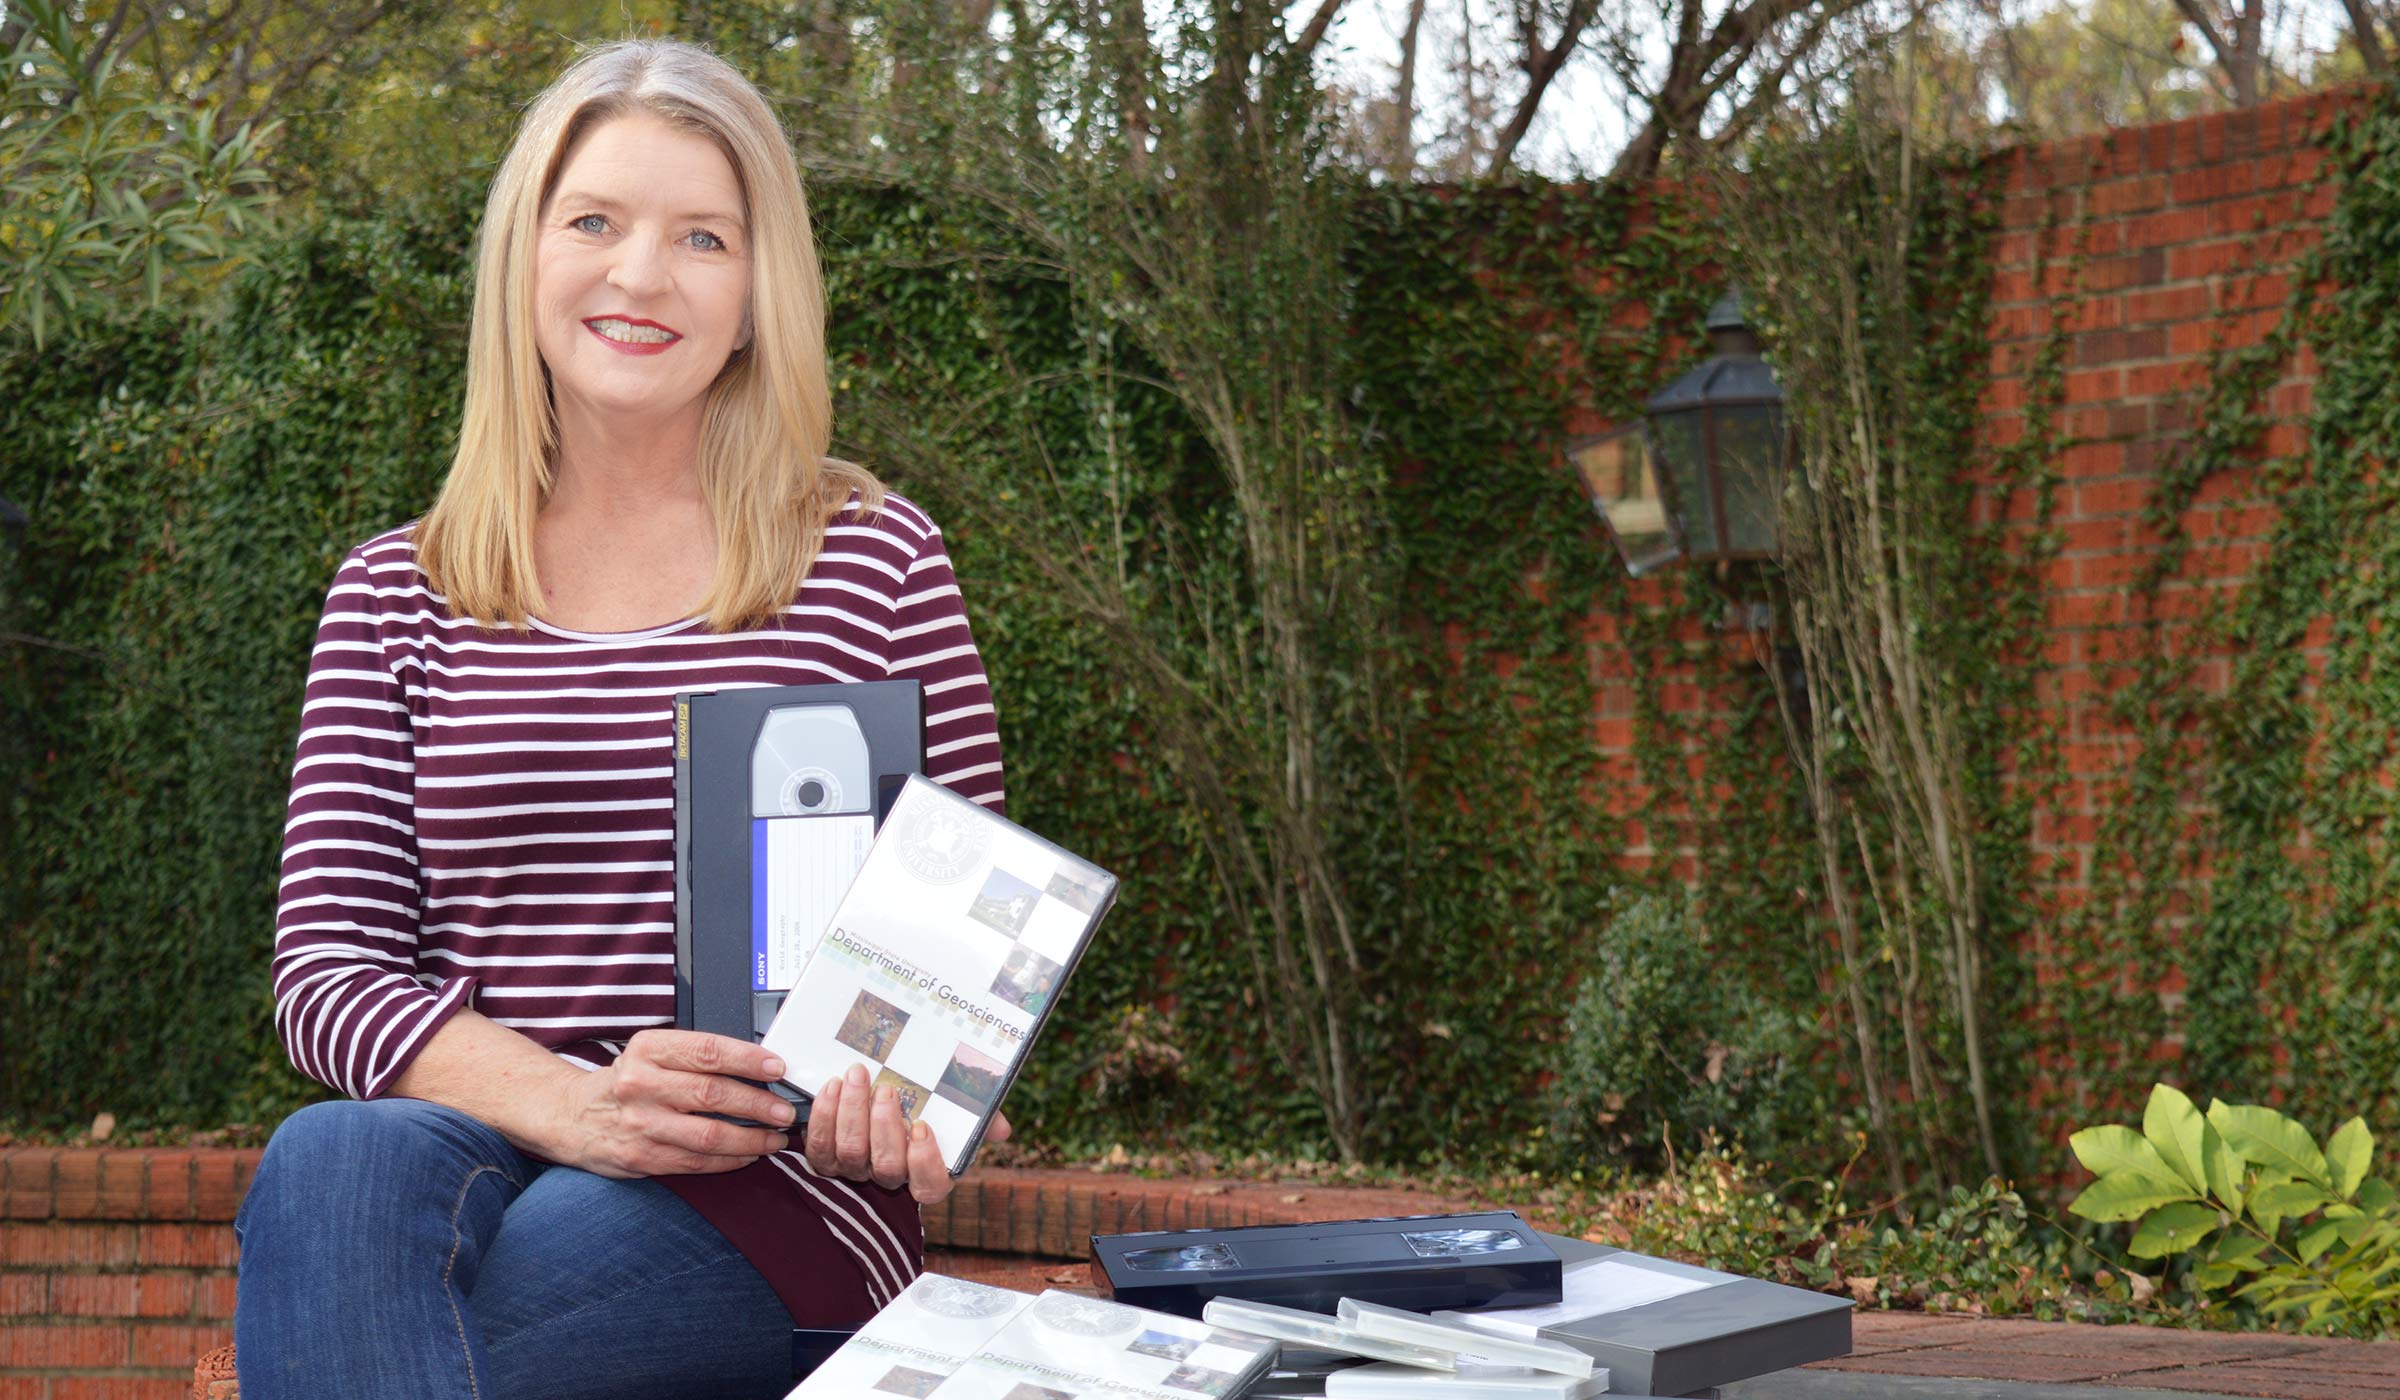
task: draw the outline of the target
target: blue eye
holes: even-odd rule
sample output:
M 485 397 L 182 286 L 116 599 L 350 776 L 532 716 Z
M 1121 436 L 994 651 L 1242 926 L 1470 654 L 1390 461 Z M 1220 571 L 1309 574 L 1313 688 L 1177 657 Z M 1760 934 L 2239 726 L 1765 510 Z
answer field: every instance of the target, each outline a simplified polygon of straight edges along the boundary
M 709 240 L 713 246 L 707 247 L 704 251 L 728 251 L 728 245 L 718 236 L 704 229 L 694 229 L 694 237 Z
M 586 224 L 596 220 L 605 225 L 605 217 L 597 214 L 587 214 L 570 221 L 570 227 L 583 232 L 596 233 L 600 230 L 584 228 Z

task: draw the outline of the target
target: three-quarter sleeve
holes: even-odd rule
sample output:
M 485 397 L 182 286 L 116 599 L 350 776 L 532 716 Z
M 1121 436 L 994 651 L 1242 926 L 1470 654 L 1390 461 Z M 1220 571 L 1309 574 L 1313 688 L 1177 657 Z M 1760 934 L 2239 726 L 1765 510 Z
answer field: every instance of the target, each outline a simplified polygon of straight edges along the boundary
M 931 780 L 996 811 L 1005 811 L 1000 745 L 990 687 L 942 535 L 929 519 L 915 515 L 924 532 L 895 596 L 895 623 L 887 659 L 887 674 L 896 679 L 917 679 L 923 685 L 925 713 L 925 773 Z
M 433 979 L 419 975 L 416 956 L 422 893 L 414 811 L 415 745 L 406 692 L 383 643 L 376 581 L 362 552 L 347 557 L 331 588 L 311 658 L 285 830 L 272 972 L 277 1032 L 294 1066 L 307 1076 L 359 1099 L 383 1095 L 439 1025 L 474 994 L 476 978 Z

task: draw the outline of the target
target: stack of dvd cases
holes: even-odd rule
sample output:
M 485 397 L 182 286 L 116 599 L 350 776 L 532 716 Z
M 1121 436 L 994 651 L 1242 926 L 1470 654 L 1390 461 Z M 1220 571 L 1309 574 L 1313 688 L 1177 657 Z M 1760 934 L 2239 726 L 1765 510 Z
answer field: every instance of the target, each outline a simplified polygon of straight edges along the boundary
M 1547 1342 L 1503 1339 L 1399 1309 L 1344 1299 L 1333 1317 L 1265 1304 L 1218 1297 L 1205 1305 L 1204 1318 L 1210 1325 L 1271 1339 L 1286 1348 L 1268 1385 L 1276 1395 L 1322 1394 L 1332 1400 L 1412 1400 L 1421 1396 L 1473 1400 L 1583 1400 L 1608 1391 L 1608 1372 L 1580 1350 Z M 1312 1357 L 1348 1357 L 1350 1362 L 1312 1367 L 1308 1375 L 1292 1364 L 1294 1348 Z

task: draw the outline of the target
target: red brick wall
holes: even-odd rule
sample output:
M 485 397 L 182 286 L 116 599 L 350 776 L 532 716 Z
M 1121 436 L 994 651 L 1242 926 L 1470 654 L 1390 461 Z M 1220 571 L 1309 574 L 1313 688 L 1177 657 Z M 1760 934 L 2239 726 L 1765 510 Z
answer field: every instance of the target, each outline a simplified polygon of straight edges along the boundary
M 2322 160 L 2312 140 L 2357 93 L 2343 92 L 2002 153 L 2003 197 L 1991 296 L 1992 379 L 1986 397 L 1986 442 L 2003 447 L 2023 434 L 2028 366 L 2049 336 L 2052 294 L 2072 295 L 2054 525 L 2063 542 L 2044 579 L 2047 617 L 2045 711 L 2059 726 L 2064 784 L 2036 824 L 2036 863 L 2049 918 L 2068 916 L 2089 897 L 2095 832 L 2133 747 L 2105 710 L 2145 622 L 2132 583 L 2163 543 L 2141 516 L 2186 433 L 2207 371 L 2218 352 L 2258 342 L 2280 317 L 2289 291 L 2283 267 L 2316 239 L 2336 192 L 2330 181 L 2311 186 Z M 2158 602 L 2168 633 L 2249 576 L 2276 516 L 2257 496 L 2255 469 L 2213 478 L 2180 521 L 2194 545 Z M 1593 668 L 1600 685 L 1593 729 L 1624 812 L 1644 805 L 1632 756 L 1634 668 L 1660 659 L 1633 657 L 1620 646 L 1612 617 L 1592 619 Z M 2267 397 L 2269 453 L 2297 445 L 2315 368 L 2303 353 Z M 1629 857 L 1670 860 L 1687 877 L 1695 857 L 1688 833 L 1636 831 Z M 1684 674 L 1662 692 L 1669 711 L 1710 715 L 1715 703 Z M 1982 509 L 2026 521 L 2033 501 L 1986 498 Z M 1637 585 L 1637 598 L 1661 599 L 1676 570 Z M 2202 684 L 2222 684 L 2222 663 L 2201 670 Z M 1709 645 L 1698 631 L 1678 640 Z
M 257 1167 L 259 1151 L 221 1148 L 189 1150 L 0 1148 L 0 1400 L 179 1400 L 188 1394 L 197 1357 L 230 1342 L 237 1250 L 230 1223 Z M 1101 1176 L 1085 1171 L 984 1168 L 924 1215 L 933 1268 L 1026 1289 L 1081 1279 L 1055 1261 L 1087 1259 L 1090 1234 L 1423 1213 L 1454 1208 L 1450 1203 L 1401 1191 L 1338 1189 L 1303 1183 L 1212 1183 Z
M 188 1393 L 196 1356 L 231 1340 L 236 1250 L 230 1222 L 256 1165 L 257 1153 L 220 1149 L 151 1152 L 0 1148 L 0 1400 L 177 1400 Z
M 2146 618 L 2131 583 L 2157 556 L 2163 540 L 2143 517 L 2164 470 L 2184 443 L 2211 364 L 2221 352 L 2257 344 L 2281 319 L 2290 291 L 2284 270 L 2317 240 L 2336 193 L 2313 139 L 2356 94 L 2334 93 L 2018 152 L 2008 158 L 2004 234 L 1997 250 L 1992 315 L 1995 372 L 1987 398 L 1989 440 L 1999 445 L 2017 440 L 2027 388 L 2021 371 L 2048 331 L 2048 294 L 2079 274 L 2067 371 L 2057 521 L 2062 546 L 2046 577 L 2050 682 L 2044 699 L 2060 728 L 2064 784 L 2034 833 L 2051 916 L 2071 915 L 2090 895 L 2097 832 L 2133 746 L 2107 713 L 2107 697 L 2125 682 Z M 2192 545 L 2175 577 L 2159 591 L 2155 616 L 2169 639 L 2253 572 L 2276 514 L 2260 497 L 2255 467 L 2225 473 L 2207 482 L 2177 523 Z M 2268 393 L 2262 407 L 2276 420 L 2259 446 L 2270 455 L 2295 449 L 2309 408 L 2315 366 L 2303 350 Z M 2199 671 L 2202 686 L 2223 685 L 2220 661 Z M 2049 286 L 2037 286 L 2037 253 L 2045 251 Z M 1992 502 L 2020 518 L 2029 502 Z

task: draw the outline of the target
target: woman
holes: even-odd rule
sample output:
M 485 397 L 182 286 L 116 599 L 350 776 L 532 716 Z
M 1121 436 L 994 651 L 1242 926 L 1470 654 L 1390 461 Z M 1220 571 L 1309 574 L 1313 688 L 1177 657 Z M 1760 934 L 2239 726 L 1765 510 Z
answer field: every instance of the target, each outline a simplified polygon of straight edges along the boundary
M 423 520 L 366 541 L 339 568 L 314 650 L 291 798 L 274 964 L 277 1026 L 297 1067 L 352 1097 L 301 1111 L 274 1136 L 242 1212 L 236 1346 L 245 1397 L 773 1396 L 790 1387 L 790 1327 L 860 1321 L 901 1290 L 922 1264 L 918 1207 L 950 1189 L 937 1148 L 861 1075 L 822 1086 L 804 1140 L 704 1114 L 789 1125 L 790 1110 L 751 1084 L 783 1069 L 755 1044 L 666 1028 L 673 1019 L 671 696 L 682 689 L 907 677 L 925 684 L 929 775 L 996 809 L 1003 796 L 989 693 L 938 529 L 856 466 L 830 460 L 822 294 L 802 189 L 782 131 L 758 93 L 724 62 L 687 45 L 641 40 L 590 52 L 534 103 L 491 189 L 481 229 L 461 441 L 440 497 Z

